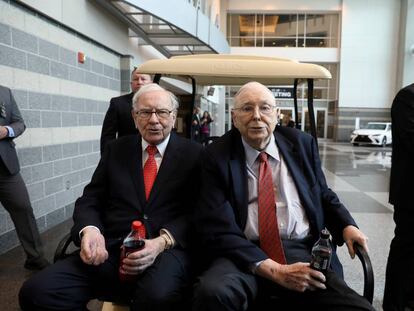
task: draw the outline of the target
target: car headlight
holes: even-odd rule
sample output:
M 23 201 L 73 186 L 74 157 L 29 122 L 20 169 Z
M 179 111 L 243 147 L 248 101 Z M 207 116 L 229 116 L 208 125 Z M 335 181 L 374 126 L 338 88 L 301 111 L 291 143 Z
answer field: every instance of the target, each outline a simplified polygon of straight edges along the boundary
M 375 137 L 378 137 L 382 135 L 383 134 L 375 134 L 371 136 Z

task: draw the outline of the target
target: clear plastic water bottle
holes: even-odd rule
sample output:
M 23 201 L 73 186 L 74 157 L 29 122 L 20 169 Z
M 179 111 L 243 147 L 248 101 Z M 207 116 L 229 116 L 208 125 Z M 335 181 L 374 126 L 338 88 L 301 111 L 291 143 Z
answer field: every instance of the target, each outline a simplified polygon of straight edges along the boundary
M 145 247 L 145 241 L 144 241 L 146 233 L 145 228 L 141 221 L 132 221 L 131 231 L 124 240 L 120 255 L 120 260 L 119 277 L 121 281 L 132 281 L 136 279 L 138 275 L 133 275 L 124 273 L 121 268 L 123 259 L 133 252 L 137 251 Z
M 311 256 L 312 254 L 311 264 L 310 264 L 313 269 L 320 271 L 325 274 L 330 265 L 331 257 L 332 253 L 332 249 L 329 238 L 330 238 L 330 234 L 327 229 L 323 229 L 320 234 L 320 239 L 313 245 Z

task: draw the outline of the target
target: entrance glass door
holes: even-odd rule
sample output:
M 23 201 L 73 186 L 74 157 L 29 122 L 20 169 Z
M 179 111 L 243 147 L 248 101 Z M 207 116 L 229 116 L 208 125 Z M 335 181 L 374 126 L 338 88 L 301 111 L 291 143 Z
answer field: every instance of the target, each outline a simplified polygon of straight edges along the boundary
M 325 108 L 314 108 L 315 114 L 316 130 L 318 139 L 319 138 L 326 138 L 327 132 L 327 109 Z M 303 108 L 302 113 L 302 117 L 301 130 L 310 133 L 311 129 L 310 128 L 310 122 L 308 110 L 307 108 Z

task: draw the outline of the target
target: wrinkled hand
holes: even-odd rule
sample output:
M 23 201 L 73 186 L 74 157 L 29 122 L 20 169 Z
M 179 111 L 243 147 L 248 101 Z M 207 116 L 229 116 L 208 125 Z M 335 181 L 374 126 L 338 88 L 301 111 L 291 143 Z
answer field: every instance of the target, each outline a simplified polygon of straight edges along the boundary
M 108 257 L 108 253 L 105 246 L 105 240 L 103 236 L 97 229 L 93 228 L 85 228 L 82 233 L 80 257 L 85 264 L 94 265 L 99 265 L 103 263 Z
M 0 126 L 0 139 L 2 139 L 8 136 L 9 135 L 8 130 L 6 127 L 2 126 Z
M 368 252 L 368 248 L 367 243 L 368 239 L 357 227 L 350 225 L 346 227 L 345 227 L 343 231 L 343 238 L 345 242 L 348 249 L 348 251 L 352 259 L 355 257 L 355 251 L 353 247 L 354 243 L 356 242 L 359 244 Z
M 123 259 L 122 265 L 120 269 L 123 273 L 128 274 L 136 275 L 141 273 L 150 266 L 151 266 L 159 254 L 164 250 L 165 246 L 165 242 L 163 238 L 159 237 L 153 239 L 145 240 L 145 247 L 142 249 L 135 252 L 130 253 L 127 257 Z
M 270 259 L 267 259 L 260 264 L 256 271 L 257 274 L 273 281 L 288 289 L 300 292 L 307 290 L 326 289 L 326 287 L 324 283 L 326 280 L 325 276 L 320 272 L 311 268 L 309 263 L 298 262 L 298 263 L 283 265 L 276 262 Z

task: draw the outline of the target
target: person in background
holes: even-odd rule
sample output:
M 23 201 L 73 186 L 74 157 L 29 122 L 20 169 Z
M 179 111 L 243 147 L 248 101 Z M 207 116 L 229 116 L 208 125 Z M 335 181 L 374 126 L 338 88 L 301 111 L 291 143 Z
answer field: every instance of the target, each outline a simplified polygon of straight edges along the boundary
M 295 128 L 295 121 L 292 119 L 290 119 L 287 124 L 286 126 L 288 127 Z
M 203 115 L 200 121 L 200 122 L 201 142 L 205 143 L 205 141 L 209 136 L 210 138 L 210 123 L 214 122 L 213 121 L 208 111 L 204 111 Z
M 134 95 L 142 86 L 152 82 L 150 74 L 140 74 L 135 67 L 131 74 L 131 93 L 126 94 L 118 97 L 115 97 L 110 100 L 110 104 L 105 116 L 102 127 L 100 142 L 102 155 L 107 144 L 114 139 L 127 135 L 132 135 L 137 134 L 137 130 L 135 127 L 133 119 L 131 116 L 132 104 L 132 99 Z
M 199 180 L 201 145 L 176 135 L 172 130 L 176 119 L 178 104 L 176 97 L 156 84 L 149 84 L 142 87 L 133 97 L 133 119 L 140 134 L 122 137 L 108 144 L 94 173 L 91 181 L 75 204 L 71 234 L 76 245 L 80 246 L 80 252 L 61 260 L 26 281 L 20 291 L 19 298 L 21 308 L 26 311 L 49 310 L 85 310 L 88 301 L 104 295 L 115 297 L 126 295 L 130 302 L 131 310 L 180 310 L 185 295 L 191 284 L 192 276 L 188 246 L 191 238 L 189 218 L 198 192 L 197 185 L 193 180 Z M 145 226 L 147 234 L 144 248 L 130 254 L 120 263 L 120 247 L 134 220 L 140 220 Z M 125 283 L 120 282 L 118 274 L 119 266 L 126 274 L 137 275 L 136 281 Z M 126 292 L 120 293 L 121 288 Z
M 395 235 L 391 243 L 386 272 L 383 306 L 384 311 L 397 311 L 410 310 L 414 310 L 414 236 L 412 231 L 414 227 L 414 216 L 413 189 L 412 182 L 414 174 L 414 83 L 398 91 L 393 101 L 391 109 L 392 127 L 392 164 L 391 169 L 389 202 L 394 206 Z
M 352 258 L 356 255 L 353 245 L 356 241 L 367 250 L 367 238 L 356 226 L 355 221 L 333 191 L 328 188 L 321 166 L 315 138 L 298 130 L 280 126 L 276 127 L 278 115 L 275 99 L 271 91 L 258 82 L 249 82 L 240 88 L 234 99 L 234 107 L 232 111 L 233 129 L 206 147 L 203 162 L 200 197 L 195 216 L 195 223 L 200 235 L 200 249 L 204 251 L 202 256 L 210 259 L 210 264 L 198 279 L 194 289 L 193 310 L 246 310 L 256 302 L 272 296 L 281 297 L 278 302 L 288 306 L 286 310 L 374 310 L 368 301 L 347 286 L 343 280 L 342 267 L 335 252 L 326 275 L 310 267 L 311 249 L 321 230 L 326 227 L 331 233 L 336 245 L 345 243 Z M 274 310 L 285 309 L 275 305 Z
M 201 127 L 200 120 L 200 107 L 194 105 L 193 112 L 191 119 L 191 139 L 197 142 L 201 142 L 201 135 L 200 131 Z
M 22 134 L 26 128 L 21 114 L 10 89 L 0 85 L 0 201 L 4 207 L 9 213 L 15 227 L 17 235 L 26 254 L 27 258 L 24 264 L 25 268 L 31 270 L 41 270 L 50 264 L 44 257 L 43 248 L 27 189 L 25 184 L 19 172 L 20 168 L 15 147 L 14 139 Z

